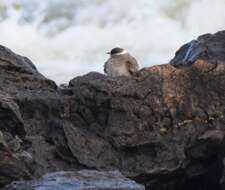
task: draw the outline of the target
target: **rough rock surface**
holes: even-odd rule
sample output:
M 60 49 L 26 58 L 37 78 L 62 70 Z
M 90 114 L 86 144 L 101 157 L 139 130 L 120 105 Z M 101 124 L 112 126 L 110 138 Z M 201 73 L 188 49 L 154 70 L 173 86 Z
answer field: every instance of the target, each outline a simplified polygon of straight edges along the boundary
M 88 190 L 86 189 L 95 190 L 145 190 L 144 186 L 138 184 L 133 181 L 126 178 L 117 171 L 113 171 L 103 172 L 95 171 L 84 170 L 76 172 L 57 172 L 48 174 L 42 177 L 41 179 L 37 180 L 21 182 L 14 182 L 3 189 L 6 190 L 61 190 L 66 190 L 70 189 L 77 190 Z
M 82 169 L 113 170 L 118 169 L 124 175 L 146 185 L 146 189 L 156 190 L 171 190 L 190 189 L 195 190 L 220 189 L 220 183 L 224 183 L 223 174 L 223 162 L 225 146 L 225 116 L 225 46 L 225 30 L 212 35 L 208 34 L 200 37 L 181 48 L 169 64 L 142 69 L 137 75 L 131 78 L 124 77 L 112 78 L 93 72 L 81 77 L 77 77 L 70 81 L 69 85 L 59 87 L 52 81 L 47 79 L 38 72 L 33 64 L 26 58 L 15 54 L 1 45 L 0 53 L 0 130 L 3 134 L 0 162 L 0 185 L 3 186 L 12 181 L 42 176 L 47 173 L 57 171 L 74 171 Z M 18 173 L 9 171 L 18 171 L 18 161 L 21 168 Z
M 184 45 L 176 52 L 176 56 L 170 61 L 171 64 L 177 67 L 184 66 L 189 66 L 193 64 L 197 59 L 202 59 L 212 64 L 223 63 L 224 63 L 225 57 L 225 50 L 224 35 L 224 31 L 220 31 L 222 32 L 218 32 L 215 34 L 205 34 L 201 36 L 199 36 L 196 40 L 192 40 L 192 41 Z
M 62 155 L 66 158 L 67 154 L 71 155 L 65 141 L 62 125 L 62 116 L 63 104 L 55 83 L 41 75 L 36 69 L 29 59 L 16 54 L 7 48 L 0 46 L 0 126 L 0 130 L 3 134 L 3 139 L 14 155 L 13 157 L 0 148 L 5 153 L 1 153 L 0 164 L 0 187 L 14 180 L 24 179 L 28 179 L 34 176 L 40 176 L 48 172 L 53 171 L 67 169 L 79 169 L 79 163 L 77 166 L 75 159 L 67 160 L 63 160 L 57 156 L 57 152 L 63 151 Z

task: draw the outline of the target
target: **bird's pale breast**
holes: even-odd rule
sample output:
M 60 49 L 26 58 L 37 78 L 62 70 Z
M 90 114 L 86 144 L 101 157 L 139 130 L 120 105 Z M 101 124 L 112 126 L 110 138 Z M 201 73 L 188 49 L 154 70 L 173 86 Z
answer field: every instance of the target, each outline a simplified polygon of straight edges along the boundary
M 107 68 L 108 66 L 107 71 L 108 71 L 107 73 L 108 75 L 113 77 L 122 76 L 122 75 L 125 76 L 130 76 L 130 74 L 128 70 L 126 60 L 117 58 L 113 58 L 109 60 L 108 63 Z

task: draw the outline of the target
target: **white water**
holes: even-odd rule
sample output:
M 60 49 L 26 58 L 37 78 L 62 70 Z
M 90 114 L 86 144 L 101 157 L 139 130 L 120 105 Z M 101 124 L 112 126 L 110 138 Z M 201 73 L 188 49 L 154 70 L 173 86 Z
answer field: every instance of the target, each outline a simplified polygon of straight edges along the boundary
M 183 44 L 204 33 L 213 33 L 219 30 L 225 29 L 225 0 L 0 0 L 0 29 L 1 33 L 0 38 L 0 43 L 8 47 L 17 53 L 24 55 L 30 58 L 41 72 L 58 83 L 62 83 L 67 82 L 75 76 L 84 74 L 91 71 L 96 71 L 103 72 L 103 65 L 108 56 L 106 52 L 116 46 L 127 48 L 138 60 L 142 67 L 166 63 L 173 57 L 176 50 Z

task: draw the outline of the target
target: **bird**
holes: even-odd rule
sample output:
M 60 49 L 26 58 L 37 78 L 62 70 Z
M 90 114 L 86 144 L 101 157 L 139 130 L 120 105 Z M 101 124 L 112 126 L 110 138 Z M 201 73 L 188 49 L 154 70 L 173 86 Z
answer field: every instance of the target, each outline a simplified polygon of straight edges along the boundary
M 122 48 L 118 47 L 111 49 L 111 51 L 106 53 L 110 55 L 109 59 L 105 62 L 104 67 L 104 73 L 111 77 L 126 76 L 131 76 L 135 74 L 138 71 L 139 67 L 137 60 L 132 56 L 130 54 L 128 51 Z

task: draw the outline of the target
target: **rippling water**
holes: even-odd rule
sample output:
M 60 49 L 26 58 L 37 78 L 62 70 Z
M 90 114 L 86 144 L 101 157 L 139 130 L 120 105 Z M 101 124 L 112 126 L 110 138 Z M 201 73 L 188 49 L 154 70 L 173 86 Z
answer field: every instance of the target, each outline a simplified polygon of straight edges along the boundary
M 141 67 L 166 63 L 172 58 L 176 50 L 184 43 L 204 33 L 211 33 L 225 29 L 225 0 L 134 0 L 27 0 L 0 0 L 0 43 L 23 55 L 25 55 L 31 59 L 42 73 L 59 83 L 67 82 L 75 76 L 83 74 L 92 71 L 97 71 L 102 72 L 104 63 L 107 58 L 106 52 L 110 49 L 116 46 L 124 47 L 137 57 Z

